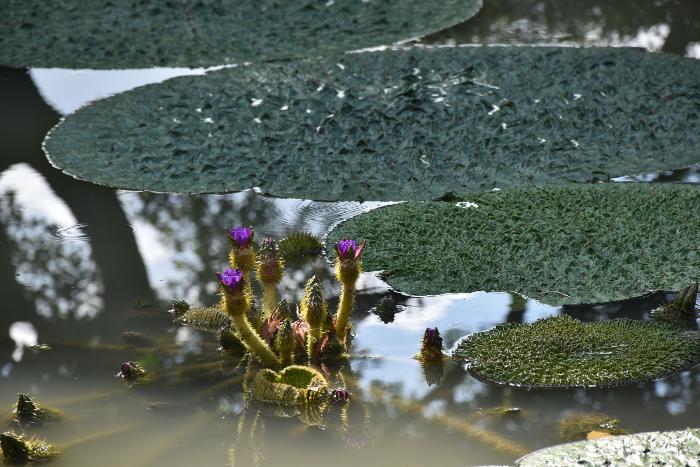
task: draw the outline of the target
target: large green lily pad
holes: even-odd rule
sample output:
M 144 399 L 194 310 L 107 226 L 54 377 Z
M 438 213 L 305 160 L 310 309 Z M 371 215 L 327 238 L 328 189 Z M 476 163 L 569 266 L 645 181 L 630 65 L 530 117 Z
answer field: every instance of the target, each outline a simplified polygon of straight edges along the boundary
M 363 263 L 365 270 L 383 271 L 383 278 L 392 286 L 407 293 L 425 295 L 451 292 L 492 291 L 512 291 L 553 305 L 606 302 L 639 296 L 656 289 L 677 290 L 700 277 L 700 189 L 687 185 L 619 183 L 602 183 L 506 190 L 471 196 L 468 203 L 428 202 L 410 202 L 386 206 L 352 218 L 330 231 L 328 243 L 332 244 L 343 236 L 368 241 Z
M 560 445 L 539 450 L 520 459 L 515 464 L 520 467 L 537 466 L 537 467 L 571 465 L 585 465 L 596 466 L 611 465 L 623 467 L 627 466 L 656 465 L 683 465 L 688 466 L 700 464 L 700 429 L 685 429 L 687 430 L 664 432 L 653 432 L 630 435 L 610 437 L 593 441 L 584 441 Z
M 683 331 L 669 324 L 625 319 L 585 323 L 564 315 L 539 320 L 530 324 L 505 323 L 490 330 L 471 334 L 461 341 L 454 353 L 455 357 L 466 361 L 469 372 L 482 379 L 502 384 L 535 388 L 610 387 L 618 386 L 665 377 L 693 366 L 700 361 L 700 333 L 693 331 Z
M 96 102 L 68 117 L 50 136 L 45 146 L 54 164 L 74 176 L 110 186 L 168 192 L 227 192 L 257 187 L 274 195 L 321 200 L 401 200 L 434 199 L 450 192 L 462 194 L 510 185 L 593 180 L 685 166 L 700 160 L 700 61 L 625 49 L 506 48 L 490 47 L 400 50 L 346 55 L 342 57 L 245 66 L 211 72 L 204 76 L 175 78 Z
M 317 55 L 388 44 L 425 35 L 459 23 L 473 16 L 481 6 L 481 0 L 298 0 L 291 1 L 264 0 L 4 0 L 0 20 L 0 61 L 3 65 L 79 68 L 133 68 L 155 66 L 202 66 Z

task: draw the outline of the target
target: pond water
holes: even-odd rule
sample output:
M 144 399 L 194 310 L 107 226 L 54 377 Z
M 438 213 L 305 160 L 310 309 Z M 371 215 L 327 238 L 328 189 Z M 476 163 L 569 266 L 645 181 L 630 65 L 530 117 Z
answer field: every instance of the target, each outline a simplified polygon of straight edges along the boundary
M 65 411 L 65 421 L 32 431 L 65 449 L 55 466 L 239 465 L 442 465 L 447 466 L 510 463 L 524 453 L 561 442 L 558 421 L 573 412 L 603 412 L 615 418 L 630 432 L 683 428 L 696 425 L 700 406 L 700 370 L 696 368 L 659 381 L 613 390 L 535 391 L 497 386 L 477 381 L 455 362 L 446 365 L 442 374 L 426 374 L 415 356 L 424 328 L 438 326 L 449 350 L 463 336 L 505 322 L 531 322 L 542 317 L 565 313 L 584 320 L 619 318 L 648 319 L 649 311 L 673 296 L 664 292 L 612 304 L 555 308 L 508 293 L 476 293 L 408 298 L 391 291 L 372 273 L 363 274 L 353 324 L 357 334 L 350 366 L 342 371 L 353 398 L 345 410 L 333 409 L 323 415 L 252 404 L 242 392 L 243 364 L 217 351 L 216 337 L 174 324 L 166 309 L 170 298 L 184 298 L 196 305 L 210 305 L 218 299 L 214 272 L 225 267 L 227 245 L 223 226 L 253 225 L 258 236 L 281 237 L 302 229 L 322 236 L 334 223 L 382 203 L 328 203 L 267 197 L 254 191 L 226 195 L 192 196 L 129 192 L 100 187 L 68 177 L 51 167 L 40 150 L 44 135 L 63 115 L 94 99 L 143 84 L 202 70 L 164 69 L 115 71 L 25 70 L 1 68 L 0 75 L 0 269 L 0 400 L 7 408 L 19 392 L 30 392 L 42 403 Z M 695 1 L 580 1 L 484 0 L 484 9 L 470 21 L 422 40 L 425 44 L 485 43 L 635 46 L 700 58 L 700 8 Z M 660 174 L 628 175 L 618 181 L 700 183 L 700 165 Z M 129 387 L 115 375 L 124 360 L 141 360 L 154 374 L 152 383 Z M 284 297 L 295 302 L 302 283 L 313 271 L 330 276 L 326 263 L 288 272 L 282 284 Z M 384 323 L 371 310 L 389 292 L 400 305 L 393 322 Z M 152 348 L 129 348 L 120 337 L 124 331 L 140 331 L 156 340 Z M 519 414 L 498 417 L 490 409 L 519 407 Z M 332 306 L 339 289 L 326 280 Z M 47 343 L 53 350 L 41 351 L 29 347 Z

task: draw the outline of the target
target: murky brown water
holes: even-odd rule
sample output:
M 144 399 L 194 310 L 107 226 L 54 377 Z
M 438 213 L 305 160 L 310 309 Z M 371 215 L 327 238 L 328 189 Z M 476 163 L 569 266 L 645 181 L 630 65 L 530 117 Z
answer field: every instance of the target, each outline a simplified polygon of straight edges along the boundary
M 642 319 L 666 297 L 662 293 L 635 300 L 597 306 L 553 308 L 506 293 L 481 293 L 427 297 L 396 297 L 401 307 L 393 322 L 385 324 L 370 311 L 388 289 L 370 273 L 363 276 L 354 324 L 357 334 L 351 366 L 343 371 L 354 397 L 346 410 L 334 409 L 320 415 L 249 404 L 241 389 L 243 364 L 218 352 L 215 337 L 172 324 L 162 305 L 175 296 L 203 306 L 216 301 L 215 271 L 225 266 L 226 244 L 222 226 L 253 225 L 258 233 L 280 238 L 290 231 L 309 230 L 322 236 L 331 224 L 376 204 L 326 203 L 265 197 L 252 191 L 223 196 L 182 196 L 118 191 L 74 180 L 49 167 L 39 147 L 44 135 L 64 114 L 92 99 L 189 70 L 112 71 L 108 72 L 0 69 L 0 274 L 0 405 L 9 406 L 19 392 L 31 392 L 41 402 L 64 410 L 65 421 L 32 431 L 64 447 L 64 454 L 53 466 L 348 465 L 456 466 L 512 462 L 519 454 L 560 442 L 557 423 L 567 413 L 599 411 L 620 419 L 622 427 L 634 432 L 695 426 L 700 407 L 700 370 L 696 369 L 656 382 L 615 390 L 530 391 L 495 386 L 477 381 L 456 364 L 446 365 L 443 375 L 430 375 L 431 385 L 414 355 L 425 327 L 438 326 L 449 348 L 462 336 L 506 321 L 527 322 L 563 312 L 587 320 L 627 317 Z M 638 2 L 485 0 L 485 7 L 472 21 L 425 39 L 425 43 L 547 43 L 638 46 L 700 58 L 700 8 L 695 1 Z M 141 360 L 154 371 L 154 382 L 129 388 L 116 376 L 121 360 Z M 633 176 L 624 180 L 699 183 L 698 166 L 669 173 Z M 138 331 L 157 339 L 153 349 L 129 349 L 120 338 L 123 331 Z M 289 270 L 283 285 L 286 298 L 298 301 L 298 289 L 310 272 Z M 520 415 L 501 417 L 487 415 L 487 409 L 501 406 L 521 408 Z M 26 348 L 36 343 L 50 344 L 54 350 L 40 353 Z

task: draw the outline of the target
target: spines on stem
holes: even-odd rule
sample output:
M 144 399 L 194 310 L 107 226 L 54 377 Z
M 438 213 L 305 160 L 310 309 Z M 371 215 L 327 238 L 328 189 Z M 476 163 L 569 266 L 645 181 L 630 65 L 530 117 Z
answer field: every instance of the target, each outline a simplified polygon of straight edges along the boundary
M 233 322 L 240 337 L 251 352 L 264 364 L 270 366 L 276 366 L 280 363 L 277 357 L 268 345 L 261 338 L 251 326 L 246 316 L 247 313 L 250 308 L 250 294 L 246 286 L 243 272 L 238 269 L 228 269 L 219 275 L 219 279 L 223 296 L 223 304 L 227 313 L 231 316 Z
M 270 237 L 266 237 L 262 244 L 256 265 L 256 274 L 259 281 L 263 287 L 263 318 L 270 316 L 278 299 L 277 287 L 282 277 L 284 270 L 284 261 L 279 253 L 275 241 Z
M 344 238 L 335 244 L 335 248 L 337 256 L 335 263 L 336 276 L 342 287 L 338 310 L 336 314 L 336 321 L 335 330 L 336 334 L 341 341 L 345 340 L 348 326 L 355 299 L 355 285 L 361 271 L 361 256 L 365 246 L 364 242 L 359 245 L 355 240 Z
M 303 317 L 309 328 L 308 335 L 307 348 L 309 359 L 312 359 L 315 353 L 315 347 L 319 341 L 321 333 L 321 329 L 326 319 L 328 305 L 324 298 L 322 286 L 316 276 L 312 276 L 307 282 L 305 289 L 301 307 Z

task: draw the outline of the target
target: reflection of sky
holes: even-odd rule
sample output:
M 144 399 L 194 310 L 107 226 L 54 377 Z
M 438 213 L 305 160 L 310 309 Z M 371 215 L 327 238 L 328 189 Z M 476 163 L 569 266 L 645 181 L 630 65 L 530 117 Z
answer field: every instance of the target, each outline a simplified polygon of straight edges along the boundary
M 204 284 L 192 283 L 194 271 L 216 271 L 226 266 L 228 249 L 228 243 L 225 238 L 225 227 L 232 227 L 243 218 L 250 220 L 246 224 L 254 227 L 258 241 L 268 234 L 279 240 L 291 231 L 307 231 L 320 236 L 326 232 L 332 223 L 367 209 L 379 206 L 383 203 L 355 202 L 327 203 L 292 199 L 272 198 L 254 195 L 249 191 L 226 195 L 203 195 L 195 198 L 204 202 L 206 208 L 205 217 L 190 211 L 188 196 L 179 195 L 153 194 L 144 195 L 136 192 L 119 192 L 119 199 L 134 232 L 139 250 L 146 266 L 150 284 L 163 299 L 171 299 L 176 292 L 179 297 L 196 303 Z M 209 251 L 215 264 L 202 264 L 207 259 L 198 257 L 195 252 L 204 247 L 198 243 L 204 241 L 211 242 L 212 249 L 218 247 L 220 251 Z M 155 220 L 144 215 L 145 203 L 155 201 L 164 203 Z M 286 277 L 281 285 L 283 289 L 306 279 Z M 211 235 L 219 235 L 219 239 L 202 238 L 196 234 L 198 226 Z M 211 279 L 212 290 L 205 291 L 210 294 L 216 290 L 213 273 Z M 180 284 L 175 292 L 168 284 Z M 175 244 L 182 245 L 179 249 L 173 248 Z M 251 217 L 252 212 L 259 213 Z
M 13 322 L 9 328 L 9 336 L 15 343 L 16 347 L 12 354 L 12 359 L 16 362 L 20 362 L 24 354 L 25 347 L 37 345 L 38 341 L 38 335 L 32 323 L 28 322 Z
M 92 250 L 90 244 L 73 214 L 63 201 L 55 195 L 44 179 L 28 165 L 22 163 L 11 166 L 0 175 L 0 218 L 14 247 L 12 251 L 18 282 L 25 287 L 34 300 L 37 312 L 43 316 L 50 317 L 56 315 L 65 316 L 72 314 L 78 318 L 93 317 L 102 309 L 103 303 L 101 296 L 103 289 L 97 266 L 91 258 Z
M 369 360 L 358 359 L 354 361 L 354 366 L 362 371 L 362 384 L 366 386 L 372 381 L 380 381 L 387 384 L 402 383 L 402 395 L 420 398 L 428 392 L 429 388 L 424 378 L 418 361 L 413 359 L 419 350 L 424 331 L 428 327 L 438 327 L 447 345 L 454 345 L 458 339 L 471 333 L 491 328 L 505 321 L 510 311 L 511 295 L 507 293 L 490 293 L 478 292 L 474 293 L 409 298 L 403 311 L 396 315 L 394 322 L 387 324 L 382 323 L 376 315 L 370 315 L 360 322 L 355 324 L 354 331 L 357 335 L 354 344 L 355 352 L 376 357 Z M 524 321 L 530 322 L 543 317 L 557 314 L 560 309 L 529 300 L 526 306 Z M 481 383 L 464 386 L 477 391 Z
M 588 45 L 622 47 L 639 47 L 654 52 L 660 51 L 670 32 L 670 27 L 666 24 L 661 23 L 647 28 L 642 28 L 637 32 L 636 36 L 621 36 L 617 31 L 605 37 L 602 27 L 594 28 L 586 32 L 585 40 Z
M 144 85 L 163 81 L 173 77 L 189 75 L 200 75 L 206 73 L 207 69 L 201 68 L 196 69 L 184 68 L 159 68 L 124 70 L 76 70 L 55 68 L 49 69 L 35 68 L 30 70 L 30 75 L 45 101 L 58 112 L 64 115 L 73 112 L 89 102 Z

